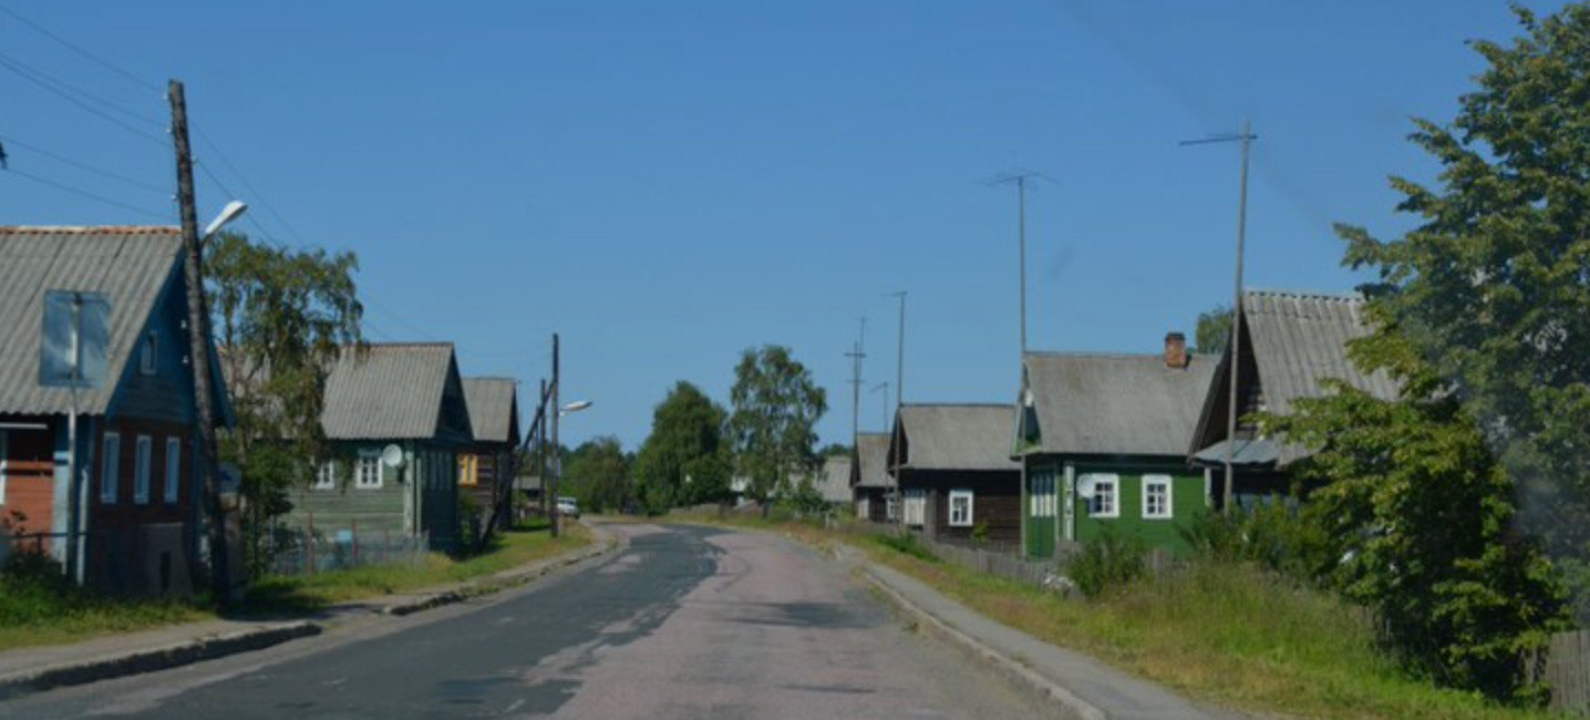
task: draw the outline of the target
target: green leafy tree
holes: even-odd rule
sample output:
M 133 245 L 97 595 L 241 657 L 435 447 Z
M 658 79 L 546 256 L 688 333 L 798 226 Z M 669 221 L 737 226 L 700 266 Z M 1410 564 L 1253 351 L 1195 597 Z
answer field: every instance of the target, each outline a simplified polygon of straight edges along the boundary
M 815 472 L 819 461 L 813 450 L 817 437 L 814 426 L 827 409 L 826 392 L 815 384 L 808 369 L 794 358 L 787 347 L 771 345 L 746 350 L 736 368 L 736 381 L 731 392 L 732 414 L 729 421 L 729 433 L 737 469 L 749 479 L 748 495 L 763 503 L 776 492 L 789 490 L 792 474 Z
M 852 447 L 848 445 L 840 443 L 829 443 L 818 451 L 818 455 L 823 458 L 834 457 L 846 457 L 850 455 L 852 451 Z
M 564 458 L 563 493 L 578 499 L 583 509 L 593 513 L 621 509 L 633 496 L 630 480 L 630 458 L 623 450 L 618 438 L 603 436 L 584 442 Z
M 1300 553 L 1319 578 L 1377 612 L 1391 645 L 1416 668 L 1446 685 L 1480 691 L 1494 698 L 1540 699 L 1520 660 L 1545 646 L 1550 634 L 1566 628 L 1565 593 L 1556 572 L 1538 545 L 1516 530 L 1513 484 L 1508 480 L 1471 413 L 1410 341 L 1384 320 L 1388 307 L 1372 302 L 1369 317 L 1376 319 L 1374 335 L 1352 344 L 1350 357 L 1364 371 L 1386 370 L 1402 383 L 1399 399 L 1380 400 L 1341 381 L 1329 381 L 1330 394 L 1298 401 L 1293 416 L 1261 418 L 1266 429 L 1317 451 L 1293 465 L 1294 476 L 1304 487 L 1317 487 L 1302 511 L 1310 553 Z
M 263 540 L 273 518 L 290 510 L 289 490 L 312 479 L 315 465 L 330 455 L 319 423 L 327 374 L 345 345 L 360 343 L 362 310 L 353 278 L 358 262 L 352 253 L 329 254 L 322 250 L 296 252 L 257 244 L 241 233 L 222 233 L 207 245 L 205 261 L 209 307 L 216 318 L 214 325 L 237 426 L 221 436 L 222 459 L 235 463 L 242 469 L 247 559 L 254 572 L 264 568 Z
M 717 468 L 704 460 L 722 453 L 722 434 L 728 413 L 696 386 L 681 380 L 669 392 L 665 399 L 654 408 L 652 431 L 637 453 L 636 474 L 641 484 L 642 499 L 650 510 L 662 511 L 676 504 L 713 501 L 727 495 L 728 480 L 715 472 Z M 713 492 L 720 484 L 722 492 Z
M 1229 344 L 1233 317 L 1230 306 L 1219 306 L 1210 311 L 1199 314 L 1195 332 L 1195 351 L 1200 354 L 1215 355 L 1222 353 Z
M 1547 538 L 1555 555 L 1584 556 L 1590 534 L 1590 287 L 1590 97 L 1590 8 L 1580 2 L 1544 19 L 1515 6 L 1524 34 L 1509 43 L 1472 42 L 1486 64 L 1450 126 L 1420 119 L 1410 139 L 1440 162 L 1439 184 L 1431 188 L 1398 176 L 1391 183 L 1404 197 L 1398 208 L 1419 218 L 1420 225 L 1400 238 L 1382 242 L 1360 227 L 1342 226 L 1338 231 L 1348 242 L 1347 265 L 1378 270 L 1377 302 L 1454 395 L 1463 399 L 1510 478 L 1524 488 L 1524 523 Z

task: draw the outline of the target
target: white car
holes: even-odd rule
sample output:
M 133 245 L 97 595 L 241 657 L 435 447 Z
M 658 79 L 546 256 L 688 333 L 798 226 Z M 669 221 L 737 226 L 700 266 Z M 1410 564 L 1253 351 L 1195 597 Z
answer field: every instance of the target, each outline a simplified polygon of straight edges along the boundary
M 559 497 L 556 506 L 559 515 L 576 519 L 580 518 L 580 512 L 576 498 L 570 497 Z

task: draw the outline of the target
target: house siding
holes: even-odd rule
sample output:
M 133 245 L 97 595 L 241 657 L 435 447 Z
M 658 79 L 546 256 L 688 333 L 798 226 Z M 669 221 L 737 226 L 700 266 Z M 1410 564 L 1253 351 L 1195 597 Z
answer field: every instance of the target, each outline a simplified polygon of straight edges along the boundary
M 0 530 L 12 533 L 51 533 L 54 528 L 54 506 L 55 464 L 53 456 L 52 429 L 36 430 L 0 430 L 0 446 L 3 450 L 4 493 L 0 500 Z M 39 423 L 54 427 L 51 419 L 34 416 L 23 417 L 5 416 L 6 422 L 23 423 Z
M 402 468 L 383 467 L 383 479 L 380 488 L 358 488 L 354 478 L 354 463 L 361 453 L 380 453 L 390 442 L 340 442 L 333 444 L 333 453 L 337 460 L 337 482 L 335 488 L 319 489 L 306 485 L 295 492 L 292 499 L 294 507 L 288 518 L 290 524 L 303 529 L 313 529 L 316 534 L 334 538 L 343 533 L 427 533 L 432 548 L 445 550 L 453 548 L 457 535 L 456 455 L 451 449 L 425 443 L 399 443 L 405 450 L 406 460 Z
M 1021 506 L 1020 477 L 1018 471 L 915 471 L 905 470 L 900 479 L 902 492 L 913 489 L 922 489 L 928 492 L 926 513 L 935 539 L 970 540 L 977 526 L 982 523 L 986 528 L 986 540 L 998 543 L 1019 543 L 1021 535 Z M 971 526 L 952 527 L 949 523 L 949 493 L 957 488 L 973 491 L 973 517 Z
M 1121 485 L 1118 495 L 1118 518 L 1091 517 L 1087 499 L 1074 494 L 1074 539 L 1081 542 L 1096 540 L 1108 531 L 1120 537 L 1136 537 L 1151 547 L 1161 548 L 1179 556 L 1191 550 L 1183 532 L 1208 512 L 1203 473 L 1182 464 L 1126 464 L 1079 462 L 1072 464 L 1074 481 L 1089 473 L 1107 473 L 1119 476 Z M 1142 515 L 1143 479 L 1144 475 L 1169 475 L 1172 483 L 1171 517 L 1166 519 L 1146 518 Z

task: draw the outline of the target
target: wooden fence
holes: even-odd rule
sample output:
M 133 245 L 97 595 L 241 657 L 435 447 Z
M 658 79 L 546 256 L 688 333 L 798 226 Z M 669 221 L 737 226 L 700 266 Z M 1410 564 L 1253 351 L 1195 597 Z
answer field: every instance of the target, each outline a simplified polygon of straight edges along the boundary
M 1550 687 L 1551 695 L 1550 707 L 1555 711 L 1580 715 L 1590 715 L 1590 630 L 1578 630 L 1554 635 L 1541 657 L 1534 658 L 1531 669 L 1536 681 L 1543 681 Z
M 283 575 L 307 575 L 368 565 L 393 564 L 414 564 L 420 562 L 428 552 L 427 536 L 388 532 L 337 531 L 329 535 L 284 528 L 271 535 L 267 549 L 270 572 Z

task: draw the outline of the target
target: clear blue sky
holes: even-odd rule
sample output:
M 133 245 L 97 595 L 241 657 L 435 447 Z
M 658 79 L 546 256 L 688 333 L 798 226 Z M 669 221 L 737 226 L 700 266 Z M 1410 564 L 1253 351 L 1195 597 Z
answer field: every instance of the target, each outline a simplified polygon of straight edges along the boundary
M 1157 352 L 1167 329 L 1192 331 L 1198 312 L 1230 300 L 1238 163 L 1235 146 L 1177 147 L 1178 140 L 1234 129 L 1249 116 L 1258 134 L 1250 200 L 1250 285 L 1340 292 L 1353 286 L 1330 223 L 1350 220 L 1386 234 L 1407 227 L 1384 180 L 1392 172 L 1427 179 L 1434 167 L 1405 141 L 1411 115 L 1447 120 L 1480 63 L 1464 40 L 1513 37 L 1518 30 L 1504 1 L 1202 2 L 815 0 L 797 3 L 576 1 L 527 3 L 145 3 L 0 0 L 5 6 L 150 83 L 186 80 L 193 124 L 218 148 L 199 142 L 198 159 L 255 208 L 242 230 L 358 254 L 372 340 L 454 340 L 465 375 L 516 375 L 530 388 L 548 369 L 548 334 L 564 334 L 565 397 L 592 398 L 596 407 L 565 422 L 568 441 L 612 433 L 634 448 L 648 432 L 651 409 L 676 379 L 695 381 L 725 403 L 739 351 L 765 342 L 790 345 L 830 393 L 823 441 L 849 440 L 848 350 L 867 315 L 868 381 L 894 380 L 895 290 L 909 290 L 906 386 L 908 401 L 1005 401 L 1014 395 L 1017 363 L 1015 196 L 984 184 L 998 173 L 1024 167 L 1056 178 L 1029 198 L 1030 344 L 1035 349 Z M 138 213 L 0 172 L 0 222 L 40 224 L 142 223 L 175 217 L 167 190 L 174 178 L 160 90 L 132 82 L 0 13 L 0 55 L 118 105 L 103 112 L 157 137 L 140 137 L 0 68 L 0 132 L 13 168 L 153 213 Z M 22 142 L 155 187 L 110 180 L 36 154 Z M 228 195 L 201 173 L 200 214 L 208 218 Z M 883 425 L 882 393 L 863 397 L 863 430 Z

